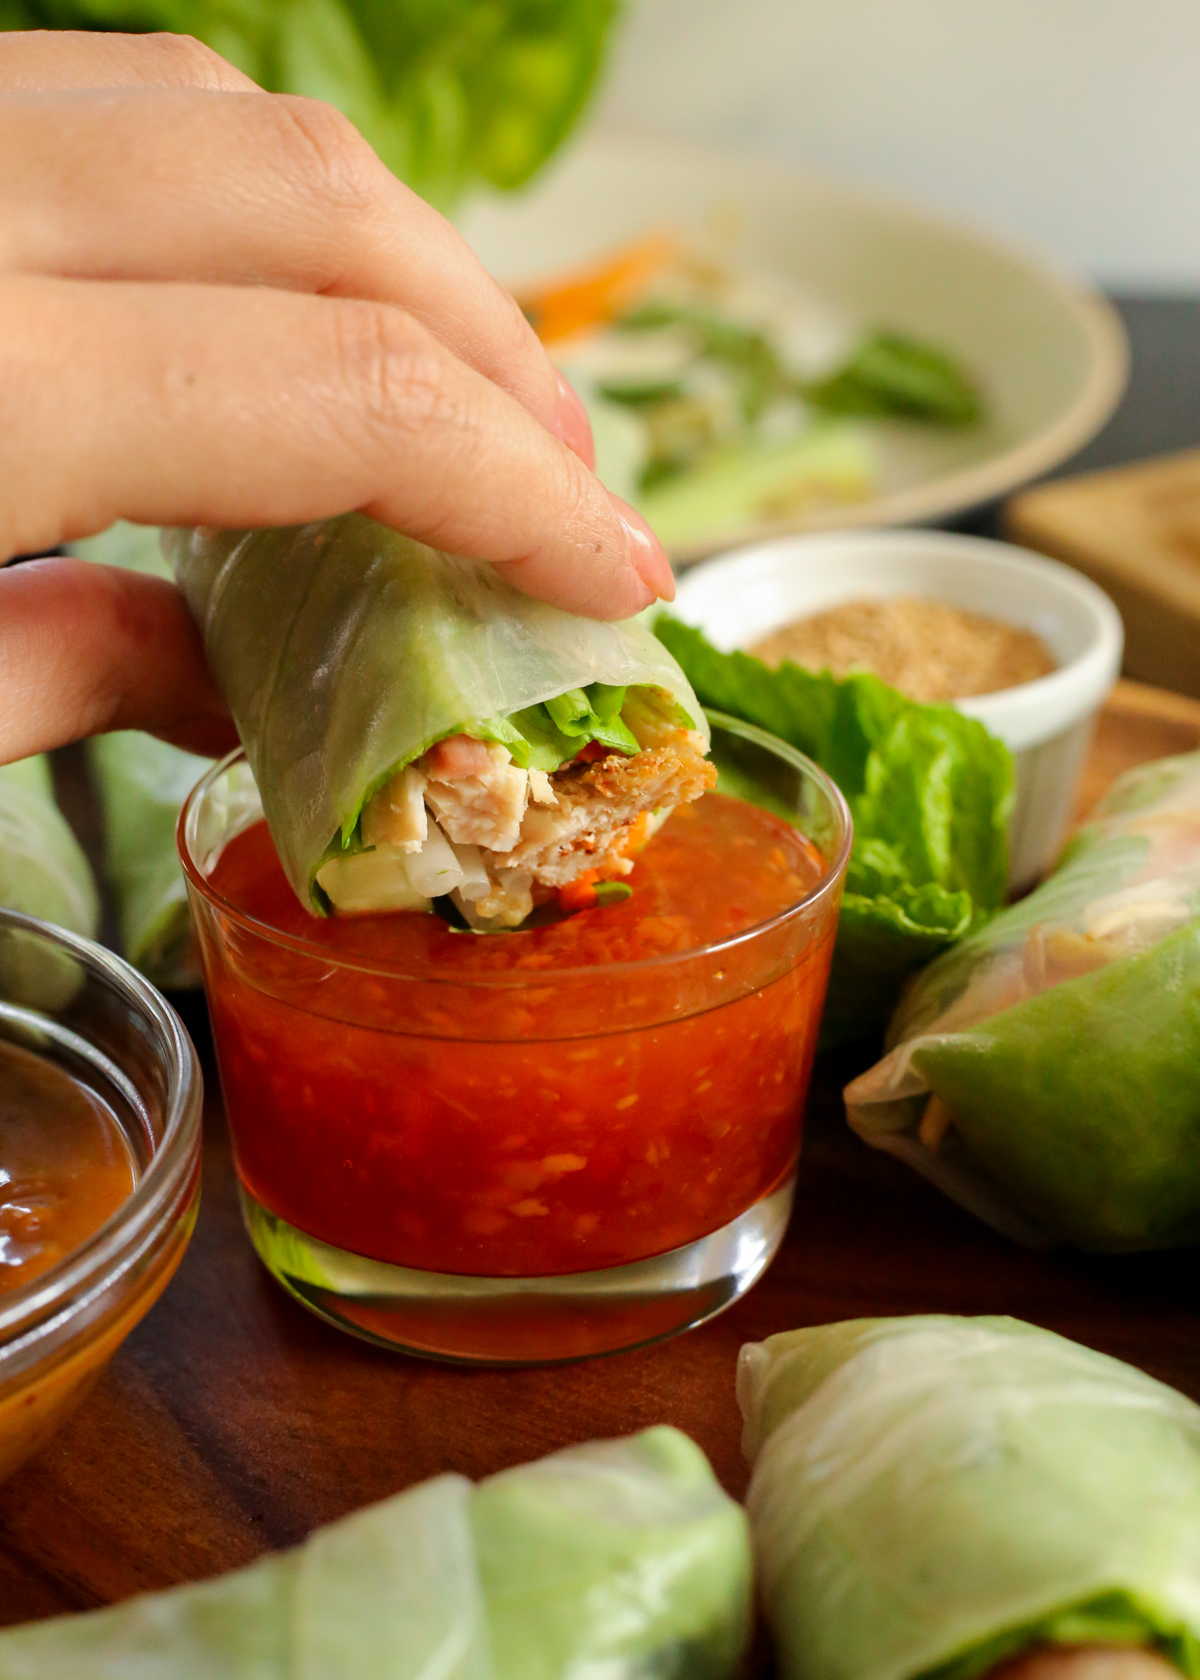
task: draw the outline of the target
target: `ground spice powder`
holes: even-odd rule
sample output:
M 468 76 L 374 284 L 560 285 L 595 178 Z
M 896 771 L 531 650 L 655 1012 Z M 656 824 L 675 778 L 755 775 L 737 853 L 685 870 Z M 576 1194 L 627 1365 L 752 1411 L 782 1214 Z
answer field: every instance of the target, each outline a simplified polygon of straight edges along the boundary
M 911 699 L 924 703 L 948 701 L 1010 688 L 1045 675 L 1055 669 L 1055 662 L 1042 638 L 1026 628 L 927 599 L 905 597 L 850 601 L 779 628 L 748 649 L 772 668 L 789 659 L 812 671 L 830 671 L 838 678 L 862 669 L 873 673 Z

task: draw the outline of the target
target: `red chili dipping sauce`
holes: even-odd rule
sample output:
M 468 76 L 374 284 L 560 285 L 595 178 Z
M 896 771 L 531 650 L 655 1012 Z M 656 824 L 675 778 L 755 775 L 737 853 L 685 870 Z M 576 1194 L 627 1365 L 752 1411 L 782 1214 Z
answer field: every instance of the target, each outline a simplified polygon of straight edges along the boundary
M 835 931 L 837 892 L 795 910 L 827 870 L 815 848 L 784 820 L 743 801 L 712 793 L 678 810 L 636 861 L 630 899 L 527 931 L 483 936 L 453 930 L 434 915 L 413 913 L 322 920 L 309 915 L 290 890 L 263 822 L 230 840 L 208 880 L 228 908 L 202 929 L 210 1007 L 240 1174 L 257 1201 L 301 1230 L 344 1250 L 416 1269 L 488 1276 L 548 1276 L 615 1266 L 671 1250 L 722 1227 L 792 1174 Z

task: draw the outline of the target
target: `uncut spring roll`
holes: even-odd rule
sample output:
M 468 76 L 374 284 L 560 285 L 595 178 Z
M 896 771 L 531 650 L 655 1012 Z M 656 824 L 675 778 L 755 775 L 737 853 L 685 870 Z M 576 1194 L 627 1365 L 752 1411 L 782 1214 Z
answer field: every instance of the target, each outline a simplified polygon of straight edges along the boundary
M 105 826 L 105 874 L 115 901 L 123 954 L 156 985 L 176 989 L 198 987 L 202 982 L 199 954 L 175 843 L 175 830 L 183 802 L 213 760 L 188 753 L 135 730 L 97 736 L 88 742 L 89 766 L 100 797 Z
M 427 907 L 448 894 L 472 926 L 519 926 L 537 903 L 556 896 L 570 909 L 594 900 L 597 883 L 621 886 L 634 854 L 663 813 L 714 785 L 704 714 L 675 661 L 641 619 L 614 624 L 582 619 L 516 592 L 490 566 L 449 557 L 355 514 L 296 529 L 248 532 L 175 532 L 166 539 L 178 580 L 202 630 L 209 663 L 239 729 L 283 868 L 300 899 L 317 915 Z
M 900 1157 L 1001 1232 L 1032 1246 L 1067 1240 L 1089 1249 L 1116 1251 L 1179 1245 L 1200 1240 L 1200 873 L 1200 753 L 1140 766 L 1113 785 L 1044 885 L 934 962 L 911 982 L 889 1027 L 887 1056 L 845 1089 L 848 1121 L 865 1140 Z
M 1011 1318 L 928 1317 L 855 1320 L 781 1334 L 741 1349 L 738 1377 L 745 1451 L 754 1469 L 747 1500 L 755 1541 L 761 1598 L 776 1639 L 783 1680 L 1161 1680 L 1200 1672 L 1200 1408 L 1180 1394 L 1116 1360 Z
M 97 894 L 89 863 L 55 802 L 49 762 L 42 756 L 0 766 L 0 905 L 26 913 L 89 938 L 96 936 L 99 914 Z M 0 935 L 0 995 L 33 1007 L 56 1008 L 65 1006 L 76 989 L 79 977 L 73 960 L 31 943 L 16 932 Z
M 209 1582 L 137 1598 L 123 1605 L 0 1633 L 0 1680 L 267 1680 L 580 1680 L 592 1674 L 605 1680 L 724 1680 L 737 1672 L 748 1637 L 751 1576 L 749 1537 L 743 1511 L 720 1490 L 700 1449 L 674 1430 L 658 1427 L 633 1438 L 573 1448 L 473 1485 L 460 1475 L 444 1475 L 315 1533 L 303 1546 Z
M 175 843 L 175 828 L 184 799 L 212 762 L 137 731 L 122 731 L 93 738 L 87 744 L 89 769 L 101 802 L 105 826 L 104 875 L 116 907 L 122 953 L 155 984 L 176 990 L 201 985 L 200 960 Z M 119 522 L 104 532 L 68 546 L 77 558 L 169 579 L 172 571 L 163 555 L 158 528 Z

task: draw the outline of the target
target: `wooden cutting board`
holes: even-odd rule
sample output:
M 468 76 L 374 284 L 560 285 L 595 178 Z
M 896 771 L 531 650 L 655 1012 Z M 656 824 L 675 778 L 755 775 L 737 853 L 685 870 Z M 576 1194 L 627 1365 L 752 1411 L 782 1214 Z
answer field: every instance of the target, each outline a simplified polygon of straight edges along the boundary
M 868 1149 L 847 1130 L 840 1087 L 858 1069 L 846 1059 L 820 1061 L 809 1103 L 795 1215 L 779 1255 L 759 1286 L 721 1318 L 668 1344 L 574 1366 L 507 1371 L 458 1369 L 389 1355 L 317 1322 L 269 1280 L 241 1230 L 232 1160 L 202 1003 L 197 997 L 185 1010 L 204 1062 L 207 1086 L 203 1198 L 195 1238 L 165 1296 L 124 1345 L 92 1395 L 44 1451 L 0 1489 L 0 1625 L 97 1605 L 242 1565 L 269 1548 L 295 1543 L 315 1525 L 447 1469 L 478 1477 L 577 1441 L 673 1422 L 703 1445 L 726 1487 L 740 1497 L 747 1483 L 733 1383 L 739 1345 L 779 1330 L 861 1315 L 931 1312 L 1016 1314 L 1134 1363 L 1200 1400 L 1200 1351 L 1192 1260 L 1175 1252 L 1112 1258 L 1019 1250 L 966 1214 L 891 1157 Z M 1142 761 L 1200 747 L 1200 703 L 1122 682 L 1101 717 L 1079 805 L 1082 814 L 1118 773 Z M 765 1658 L 750 1673 L 770 1674 Z
M 1093 745 L 1083 775 L 1076 804 L 1076 820 L 1083 818 L 1115 778 L 1138 763 L 1200 749 L 1200 701 L 1127 680 L 1116 684 L 1101 715 Z
M 1200 451 L 1190 451 L 1162 459 L 1041 485 L 1012 499 L 1006 508 L 1005 525 L 1013 540 L 1064 561 L 1089 575 L 1112 596 L 1126 624 L 1125 672 L 1130 676 L 1190 695 L 1200 695 Z

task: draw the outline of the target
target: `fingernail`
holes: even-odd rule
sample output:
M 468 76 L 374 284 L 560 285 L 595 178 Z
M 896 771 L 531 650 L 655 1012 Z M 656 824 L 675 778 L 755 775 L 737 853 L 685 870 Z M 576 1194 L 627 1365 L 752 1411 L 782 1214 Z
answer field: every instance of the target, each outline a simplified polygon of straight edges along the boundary
M 558 434 L 563 442 L 592 470 L 595 465 L 595 447 L 587 411 L 581 399 L 563 375 L 556 370 L 559 397 L 558 412 Z
M 672 602 L 675 596 L 675 581 L 669 560 L 650 527 L 638 513 L 620 498 L 613 495 L 612 499 L 626 532 L 629 557 L 638 576 L 656 598 Z

